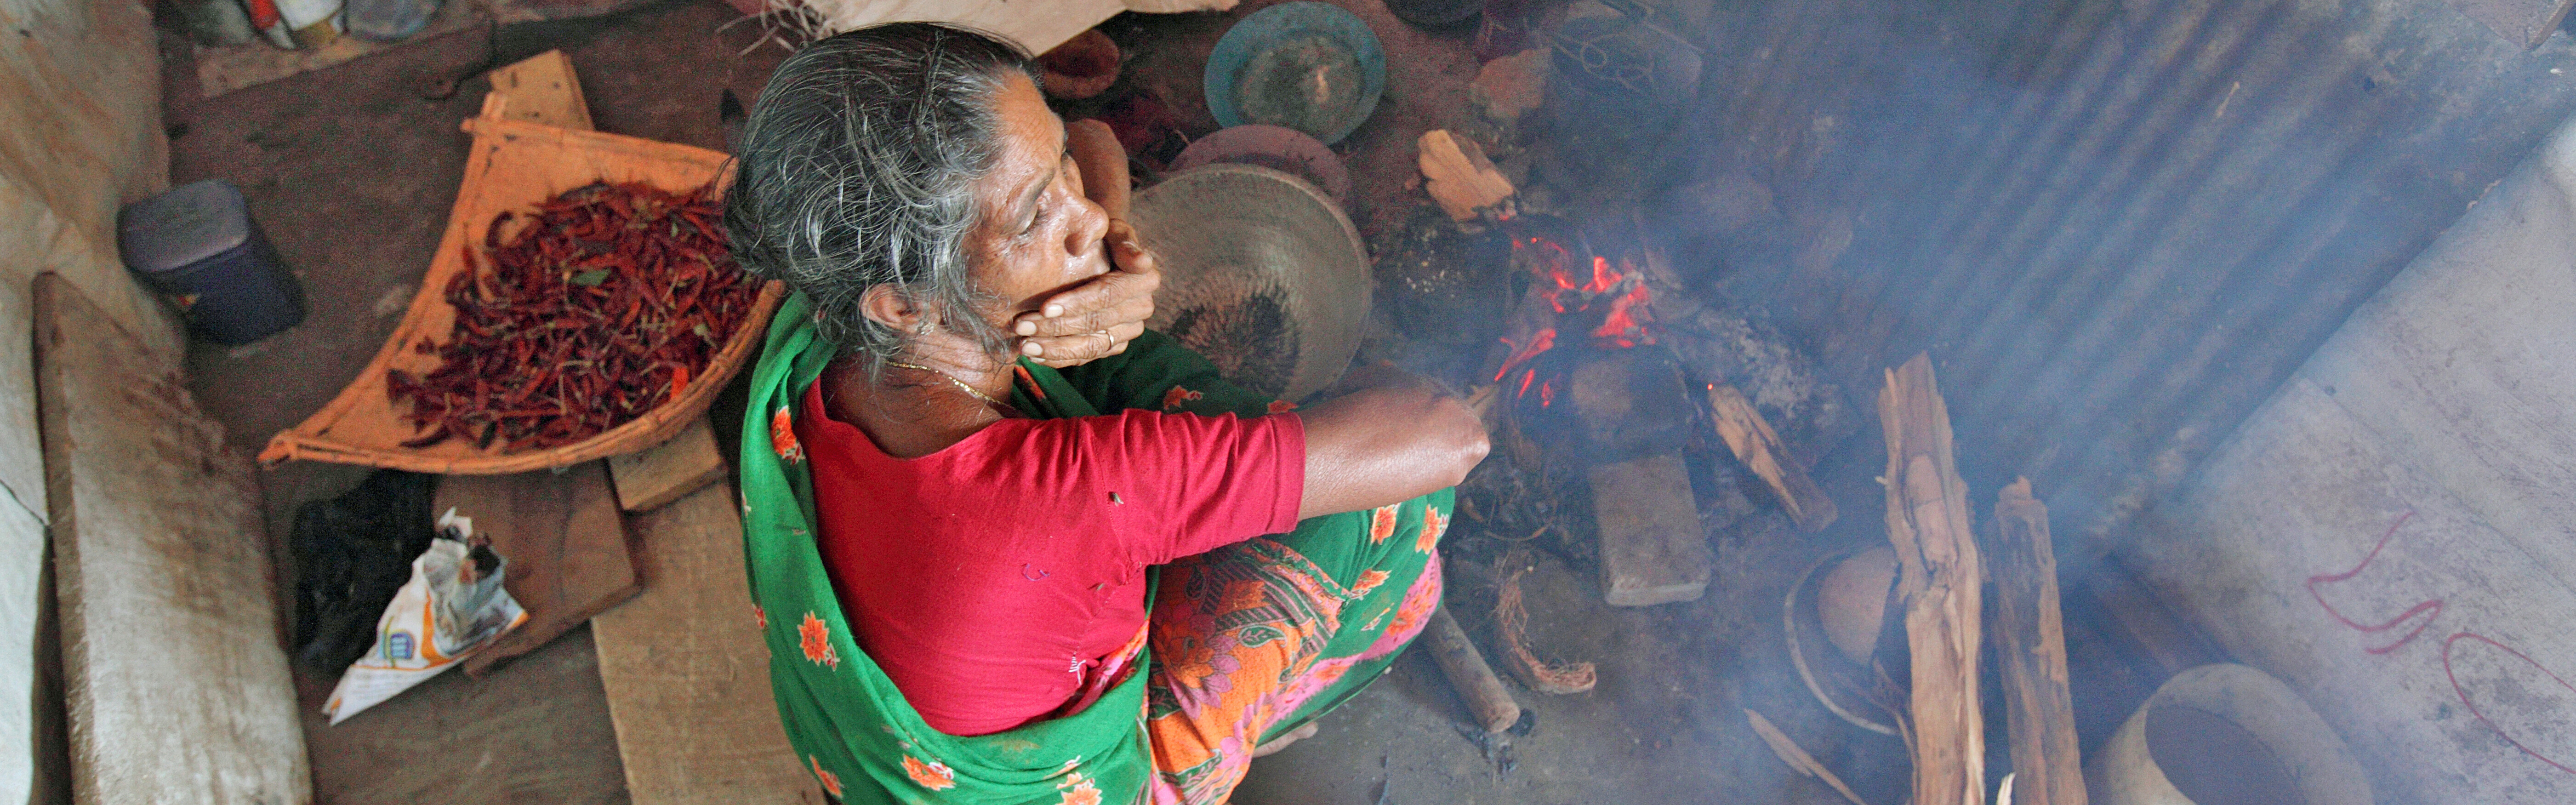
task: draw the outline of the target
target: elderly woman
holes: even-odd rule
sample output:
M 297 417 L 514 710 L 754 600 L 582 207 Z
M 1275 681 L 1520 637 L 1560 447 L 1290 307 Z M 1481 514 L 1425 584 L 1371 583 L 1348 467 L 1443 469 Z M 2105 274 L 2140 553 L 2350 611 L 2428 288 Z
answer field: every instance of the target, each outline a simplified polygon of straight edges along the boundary
M 1045 105 L 1026 55 L 975 31 L 901 23 L 847 33 L 809 45 L 780 67 L 750 118 L 725 217 L 743 267 L 791 287 L 753 376 L 742 468 L 754 612 L 771 646 L 773 687 L 791 742 L 827 793 L 857 802 L 1218 803 L 1228 798 L 1258 747 L 1290 736 L 1382 674 L 1439 600 L 1438 543 L 1457 483 L 1487 450 L 1475 416 L 1431 384 L 1384 369 L 1341 384 L 1352 391 L 1303 410 L 1225 381 L 1208 361 L 1143 326 L 1159 276 L 1130 231 L 1087 197 L 1061 122 Z

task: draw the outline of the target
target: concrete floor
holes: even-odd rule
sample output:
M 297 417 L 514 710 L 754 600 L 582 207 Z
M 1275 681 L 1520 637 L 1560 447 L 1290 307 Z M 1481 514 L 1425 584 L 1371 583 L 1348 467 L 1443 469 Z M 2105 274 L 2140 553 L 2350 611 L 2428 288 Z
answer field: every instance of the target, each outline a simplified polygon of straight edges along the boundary
M 603 19 L 468 30 L 213 99 L 197 98 L 185 48 L 166 47 L 174 183 L 223 176 L 244 187 L 256 215 L 305 282 L 312 311 L 305 325 L 247 348 L 196 347 L 188 359 L 197 396 L 247 449 L 318 408 L 370 359 L 403 310 L 434 249 L 460 177 L 467 140 L 455 124 L 479 109 L 483 70 L 552 48 L 566 49 L 579 70 L 598 129 L 721 149 L 715 105 L 724 87 L 750 100 L 782 54 L 773 47 L 743 54 L 752 32 L 715 30 L 736 16 L 713 0 L 673 1 Z M 1590 803 L 1688 801 L 1841 802 L 1827 787 L 1788 773 L 1747 727 L 1741 708 L 1758 708 L 1819 757 L 1842 770 L 1872 803 L 1901 799 L 1903 747 L 1841 726 L 1802 693 L 1779 648 L 1777 604 L 1792 575 L 1822 554 L 1878 539 L 1874 454 L 1854 444 L 1817 469 L 1847 515 L 1823 535 L 1797 535 L 1768 512 L 1716 536 L 1721 567 L 1702 601 L 1630 610 L 1603 606 L 1593 576 L 1547 556 L 1527 580 L 1532 642 L 1550 655 L 1599 662 L 1599 689 L 1559 698 L 1519 690 L 1537 725 L 1506 752 L 1489 752 L 1459 734 L 1464 709 L 1428 660 L 1415 656 L 1321 724 L 1320 735 L 1256 764 L 1239 803 Z M 481 680 L 449 673 L 337 728 L 307 719 L 318 802 L 625 802 L 623 777 L 587 630 L 577 631 Z M 1377 0 L 1334 0 L 1370 22 L 1389 51 L 1388 91 L 1373 119 L 1340 146 L 1355 182 L 1350 216 L 1368 233 L 1394 226 L 1424 201 L 1414 188 L 1414 141 L 1426 129 L 1469 125 L 1466 85 L 1476 71 L 1464 30 L 1425 32 L 1394 19 Z M 1131 49 L 1130 82 L 1158 90 L 1201 134 L 1213 128 L 1198 98 L 1199 64 L 1228 23 L 1269 3 L 1254 0 L 1224 14 L 1121 18 L 1109 27 Z M 280 546 L 294 504 L 343 491 L 362 471 L 300 463 L 264 473 L 271 535 Z M 1492 605 L 1489 569 L 1455 561 L 1450 604 L 1473 631 Z M 316 711 L 331 681 L 305 673 L 298 680 L 308 713 Z

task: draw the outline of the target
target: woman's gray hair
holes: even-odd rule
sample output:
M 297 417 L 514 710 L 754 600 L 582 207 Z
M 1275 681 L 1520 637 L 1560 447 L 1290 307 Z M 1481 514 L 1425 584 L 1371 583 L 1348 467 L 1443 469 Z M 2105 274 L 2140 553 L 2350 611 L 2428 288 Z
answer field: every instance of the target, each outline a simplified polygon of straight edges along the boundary
M 895 23 L 855 30 L 813 42 L 780 65 L 750 114 L 725 202 L 724 220 L 736 261 L 754 276 L 782 281 L 811 299 L 819 337 L 877 362 L 900 355 L 913 335 L 866 318 L 861 305 L 869 288 L 890 284 L 910 299 L 940 308 L 942 326 L 971 338 L 996 355 L 1010 350 L 1009 336 L 974 313 L 989 300 L 970 275 L 969 234 L 979 219 L 975 184 L 988 172 L 999 149 L 1000 124 L 993 98 L 1013 72 L 1038 80 L 1027 54 L 1014 45 L 978 31 L 930 23 Z

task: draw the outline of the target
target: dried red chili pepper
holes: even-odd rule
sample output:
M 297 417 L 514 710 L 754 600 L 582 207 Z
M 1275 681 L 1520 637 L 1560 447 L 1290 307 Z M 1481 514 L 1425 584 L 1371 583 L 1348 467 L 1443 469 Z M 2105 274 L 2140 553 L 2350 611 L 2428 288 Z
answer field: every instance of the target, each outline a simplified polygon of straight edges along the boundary
M 638 183 L 601 183 L 574 189 L 538 205 L 534 213 L 502 212 L 486 231 L 483 254 L 465 251 L 467 269 L 450 280 L 444 295 L 456 312 L 455 326 L 445 343 L 415 345 L 416 352 L 438 354 L 444 363 L 424 375 L 389 370 L 388 393 L 422 435 L 403 444 L 409 448 L 428 447 L 457 437 L 514 451 L 572 444 L 624 423 L 676 397 L 706 366 L 755 305 L 760 286 L 736 269 L 716 220 L 718 200 L 711 186 L 676 194 Z

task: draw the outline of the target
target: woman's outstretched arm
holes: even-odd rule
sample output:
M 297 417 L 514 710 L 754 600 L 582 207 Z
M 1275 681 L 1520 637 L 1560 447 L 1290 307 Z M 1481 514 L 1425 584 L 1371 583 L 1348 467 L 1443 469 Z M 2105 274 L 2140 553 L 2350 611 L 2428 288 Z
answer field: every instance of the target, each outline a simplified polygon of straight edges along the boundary
M 1393 504 L 1458 484 L 1488 453 L 1487 433 L 1478 416 L 1463 402 L 1430 381 L 1389 367 L 1355 370 L 1363 388 L 1299 411 L 1305 430 L 1306 468 L 1299 513 L 1300 519 Z

